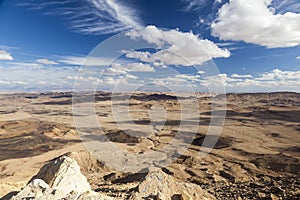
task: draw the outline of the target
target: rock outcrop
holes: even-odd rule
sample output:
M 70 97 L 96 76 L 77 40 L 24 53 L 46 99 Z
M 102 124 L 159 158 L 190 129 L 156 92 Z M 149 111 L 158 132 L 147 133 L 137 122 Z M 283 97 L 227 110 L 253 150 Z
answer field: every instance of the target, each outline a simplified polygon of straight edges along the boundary
M 66 156 L 63 156 L 51 161 L 41 168 L 37 175 L 33 177 L 26 187 L 13 197 L 10 199 L 13 200 L 29 199 L 34 200 L 56 200 L 60 199 L 71 200 L 81 200 L 85 199 L 106 200 L 113 199 L 111 198 L 97 193 L 91 190 L 90 184 L 88 182 L 85 176 L 81 173 L 80 168 L 77 163 L 74 159 Z
M 192 183 L 180 182 L 171 176 L 158 169 L 147 174 L 137 186 L 136 188 L 131 188 L 134 190 L 127 190 L 124 188 L 127 197 L 111 197 L 111 195 L 92 191 L 91 187 L 86 178 L 81 172 L 80 168 L 76 160 L 82 161 L 86 159 L 79 159 L 80 154 L 70 154 L 62 156 L 49 162 L 41 168 L 37 175 L 35 175 L 23 189 L 13 197 L 9 198 L 11 200 L 22 200 L 26 199 L 35 200 L 102 200 L 119 199 L 141 200 L 139 199 L 167 200 L 171 199 L 174 200 L 178 199 L 183 200 L 210 200 L 215 199 L 212 195 L 202 190 L 200 186 Z
M 158 170 L 149 173 L 145 178 L 145 180 L 138 185 L 138 191 L 131 196 L 130 200 L 144 199 L 155 200 L 166 200 L 170 199 L 186 200 L 211 200 L 216 199 L 212 195 L 202 190 L 201 187 L 195 184 L 191 183 L 180 182 L 176 181 L 173 177 L 165 173 L 160 170 Z

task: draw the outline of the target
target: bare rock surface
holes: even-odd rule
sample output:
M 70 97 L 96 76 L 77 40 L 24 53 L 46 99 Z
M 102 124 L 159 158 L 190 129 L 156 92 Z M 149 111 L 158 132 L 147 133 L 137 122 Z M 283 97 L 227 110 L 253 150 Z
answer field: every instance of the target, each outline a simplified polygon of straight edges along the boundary
M 201 187 L 195 184 L 186 182 L 181 182 L 159 169 L 148 173 L 134 190 L 127 190 L 128 195 L 123 195 L 123 197 L 115 197 L 99 192 L 93 191 L 85 176 L 82 174 L 79 166 L 74 158 L 75 157 L 79 160 L 83 161 L 88 156 L 81 152 L 82 153 L 69 153 L 68 156 L 64 155 L 53 160 L 44 165 L 40 170 L 21 191 L 14 196 L 6 199 L 15 200 L 31 199 L 32 200 L 58 200 L 62 199 L 67 200 L 99 200 L 122 199 L 128 199 L 132 200 L 143 199 L 157 199 L 161 200 L 174 199 L 190 200 L 191 199 L 208 200 L 215 199 L 212 195 L 201 189 Z M 86 169 L 96 166 L 92 165 Z M 84 158 L 79 158 L 81 154 Z
M 100 200 L 113 199 L 97 193 L 91 190 L 90 184 L 88 182 L 86 177 L 81 173 L 80 168 L 76 161 L 72 157 L 62 156 L 58 158 L 51 161 L 42 167 L 36 176 L 33 177 L 27 186 L 23 189 L 16 195 L 11 198 L 11 200 L 31 199 L 36 200 L 57 200 L 55 199 L 76 200 L 91 199 Z
M 51 161 L 41 168 L 38 174 L 32 178 L 32 180 L 37 179 L 41 179 L 45 181 L 51 188 L 62 190 L 66 192 L 67 193 L 71 193 L 72 191 L 76 191 L 79 193 L 83 193 L 91 190 L 90 185 L 87 181 L 86 177 L 81 173 L 80 168 L 76 161 L 75 160 L 71 158 L 66 156 L 63 156 Z
M 187 200 L 194 199 L 205 200 L 209 200 L 216 199 L 212 195 L 201 189 L 201 187 L 195 184 L 191 183 L 183 182 L 179 182 L 169 175 L 160 170 L 158 170 L 149 173 L 145 178 L 145 180 L 138 185 L 138 191 L 130 197 L 131 200 L 142 199 L 150 199 L 159 200 L 174 199 Z

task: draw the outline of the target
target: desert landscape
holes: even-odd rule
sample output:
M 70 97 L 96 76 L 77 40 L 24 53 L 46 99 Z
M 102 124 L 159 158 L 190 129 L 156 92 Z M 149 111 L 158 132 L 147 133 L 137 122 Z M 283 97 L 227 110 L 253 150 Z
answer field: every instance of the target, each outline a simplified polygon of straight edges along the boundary
M 0 0 L 0 200 L 250 200 L 254 199 L 271 200 L 300 200 L 300 14 L 300 0 L 294 0 L 129 0 Z
M 114 169 L 98 157 L 89 151 L 79 134 L 74 123 L 72 107 L 72 92 L 49 92 L 47 93 L 4 93 L 0 95 L 0 146 L 1 150 L 0 161 L 0 195 L 2 200 L 13 199 L 275 199 L 300 199 L 300 193 L 300 133 L 300 94 L 291 92 L 261 93 L 230 93 L 226 95 L 226 116 L 224 125 L 220 136 L 212 151 L 204 157 L 200 157 L 205 137 L 213 117 L 218 118 L 218 112 L 212 116 L 212 106 L 214 100 L 225 96 L 202 93 L 195 94 L 197 98 L 199 119 L 189 119 L 191 125 L 196 120 L 198 124 L 196 132 L 184 154 L 177 155 L 171 163 L 142 171 L 138 172 L 127 172 Z M 102 130 L 86 130 L 94 136 L 103 136 L 125 151 L 135 154 L 144 154 L 148 152 L 158 152 L 174 138 L 178 131 L 181 110 L 179 98 L 183 101 L 189 100 L 189 95 L 184 93 L 182 97 L 175 96 L 169 93 L 135 93 L 130 96 L 130 102 L 125 102 L 123 97 L 129 94 L 117 94 L 117 104 L 123 106 L 128 106 L 134 123 L 135 130 L 123 130 L 118 124 L 128 122 L 115 120 L 112 110 L 112 93 L 98 92 L 95 96 L 95 112 Z M 164 108 L 168 116 L 163 124 L 152 124 L 151 112 L 152 107 Z M 216 107 L 217 111 L 223 112 L 224 107 Z M 67 184 L 70 177 L 75 185 Z M 61 190 L 65 192 L 56 192 Z

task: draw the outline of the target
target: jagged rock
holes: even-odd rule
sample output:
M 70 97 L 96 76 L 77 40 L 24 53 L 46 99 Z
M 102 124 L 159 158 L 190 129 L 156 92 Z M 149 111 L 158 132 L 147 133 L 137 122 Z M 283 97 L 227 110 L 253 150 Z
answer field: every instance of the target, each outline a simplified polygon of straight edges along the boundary
M 37 175 L 33 177 L 26 187 L 15 196 L 10 199 L 13 200 L 22 200 L 26 199 L 35 200 L 112 200 L 115 198 L 107 196 L 102 193 L 97 193 L 91 190 L 90 184 L 87 181 L 86 177 L 81 173 L 80 168 L 74 158 L 66 156 L 62 156 L 49 162 L 41 168 Z M 212 195 L 202 190 L 200 186 L 190 183 L 176 181 L 176 179 L 160 170 L 156 170 L 148 174 L 138 186 L 138 191 L 131 194 L 129 199 L 134 200 L 144 199 L 163 200 L 171 199 L 186 200 L 208 200 L 215 199 Z
M 79 196 L 77 200 L 112 200 L 115 198 L 109 197 L 108 196 L 98 193 L 97 193 L 93 191 L 88 191 L 90 192 L 87 192 Z
M 77 199 L 78 193 L 75 192 L 71 193 L 67 193 L 61 190 L 56 190 L 49 187 L 49 185 L 42 180 L 40 179 L 36 179 L 31 182 L 22 190 L 15 196 L 10 199 L 13 200 L 21 200 L 25 199 L 36 200 L 53 200 L 64 199 L 68 200 Z
M 58 158 L 51 161 L 41 168 L 37 175 L 33 177 L 26 187 L 22 190 L 15 196 L 10 199 L 13 200 L 21 200 L 25 199 L 36 200 L 58 200 L 62 199 L 67 200 L 84 200 L 88 199 L 99 200 L 108 200 L 113 198 L 97 193 L 91 190 L 90 184 L 87 181 L 86 177 L 81 173 L 80 168 L 77 163 L 74 159 L 66 156 L 63 156 Z
M 27 185 L 23 190 L 18 193 L 19 194 L 11 199 L 15 200 L 13 199 L 28 198 L 37 198 L 42 197 L 46 190 L 48 192 L 50 188 L 49 185 L 42 180 L 38 179 L 36 179 Z
M 70 193 L 66 193 L 66 192 L 62 190 L 54 189 L 50 188 L 49 185 L 42 180 L 40 179 L 35 179 L 25 187 L 22 191 L 18 193 L 18 195 L 11 198 L 11 200 L 22 200 L 26 199 L 35 200 L 62 200 L 60 199 L 69 200 L 112 200 L 112 198 L 101 194 L 99 194 L 93 191 L 88 191 L 82 194 L 79 194 L 79 193 L 75 191 Z
M 45 181 L 51 188 L 65 191 L 66 193 L 70 193 L 74 191 L 76 191 L 81 194 L 83 193 L 91 190 L 90 184 L 87 181 L 86 177 L 81 173 L 80 168 L 75 160 L 71 158 L 66 156 L 62 156 L 50 162 L 41 168 L 37 175 L 32 178 L 31 180 L 37 179 L 41 179 Z
M 212 195 L 202 190 L 201 187 L 195 184 L 191 183 L 180 182 L 176 181 L 173 177 L 165 173 L 160 170 L 156 170 L 148 174 L 143 182 L 139 184 L 138 188 L 138 192 L 131 195 L 130 200 L 143 199 L 165 200 L 166 199 L 190 200 L 209 200 L 216 199 Z
M 279 200 L 279 199 L 276 195 L 272 194 L 270 196 L 272 200 Z

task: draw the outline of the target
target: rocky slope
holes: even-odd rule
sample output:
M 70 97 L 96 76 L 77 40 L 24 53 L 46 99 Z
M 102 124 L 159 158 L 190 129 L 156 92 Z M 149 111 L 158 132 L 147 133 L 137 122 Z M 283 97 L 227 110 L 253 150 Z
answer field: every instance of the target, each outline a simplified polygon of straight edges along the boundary
M 197 199 L 210 200 L 215 198 L 210 194 L 201 189 L 201 187 L 195 184 L 191 183 L 178 182 L 169 175 L 158 169 L 149 173 L 144 178 L 142 182 L 140 182 L 134 190 L 123 191 L 127 193 L 127 197 L 112 197 L 102 193 L 93 191 L 85 176 L 81 172 L 80 168 L 77 162 L 73 157 L 79 158 L 77 153 L 72 153 L 68 156 L 64 155 L 53 160 L 44 165 L 40 170 L 29 182 L 22 190 L 16 193 L 11 193 L 2 198 L 4 200 L 22 200 L 26 199 L 35 200 L 90 200 L 131 199 L 129 200 L 144 199 L 162 200 L 171 199 L 180 199 L 184 200 Z M 88 167 L 92 167 L 88 163 Z M 84 165 L 87 163 L 80 163 Z

